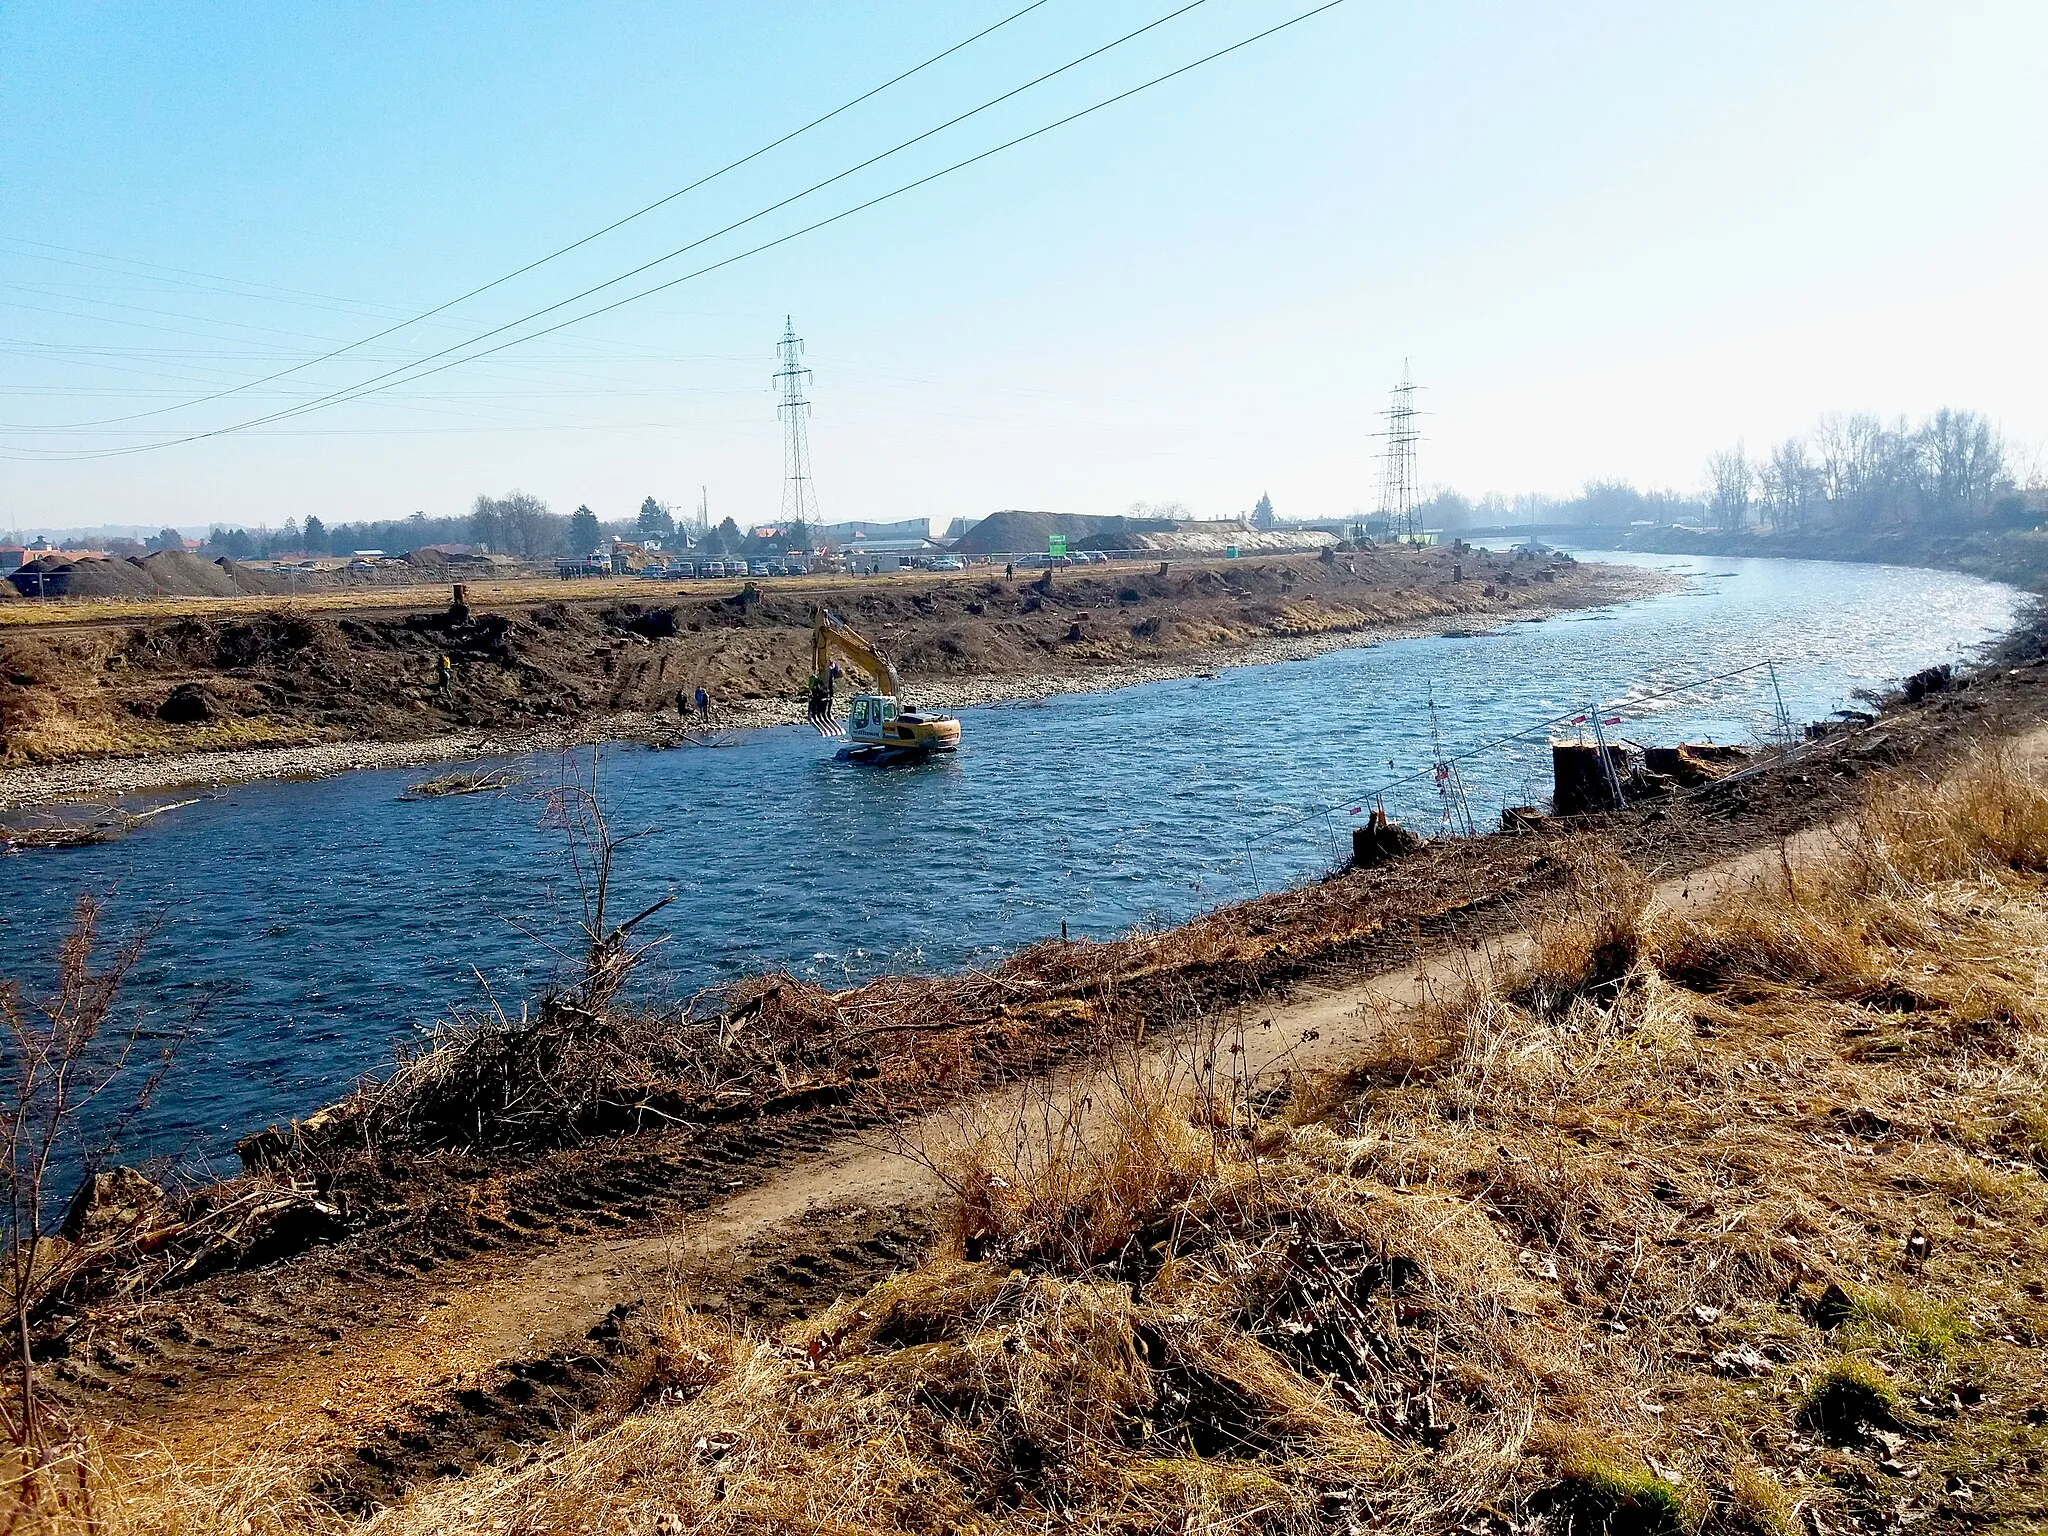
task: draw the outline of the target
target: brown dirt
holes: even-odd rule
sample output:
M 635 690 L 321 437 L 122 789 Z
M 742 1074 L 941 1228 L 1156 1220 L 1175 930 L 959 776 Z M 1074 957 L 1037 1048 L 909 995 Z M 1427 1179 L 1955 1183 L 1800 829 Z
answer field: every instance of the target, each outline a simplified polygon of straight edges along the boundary
M 1322 561 L 1306 556 L 1134 569 L 1084 568 L 1055 575 L 1050 590 L 976 573 L 812 585 L 769 582 L 716 594 L 509 604 L 456 621 L 443 609 L 384 615 L 281 604 L 255 614 L 0 628 L 0 767 L 109 757 L 349 741 L 410 741 L 469 729 L 510 730 L 631 711 L 660 713 L 702 685 L 723 705 L 796 698 L 807 676 L 811 604 L 824 600 L 888 652 L 909 681 L 1085 674 L 1284 638 L 1347 635 L 1607 602 L 1635 593 L 1639 572 L 1567 562 L 1517 562 L 1476 551 L 1384 549 Z M 443 655 L 453 667 L 445 689 L 438 671 Z
M 139 1444 L 159 1436 L 185 1451 L 234 1446 L 262 1433 L 313 1436 L 334 1465 L 336 1490 L 365 1501 L 537 1434 L 601 1398 L 612 1310 L 662 1293 L 673 1279 L 772 1312 L 861 1281 L 898 1260 L 840 1240 L 847 1227 L 809 1214 L 857 1203 L 870 1210 L 912 1206 L 931 1191 L 915 1167 L 880 1150 L 872 1129 L 911 1108 L 852 1082 L 739 1120 L 598 1140 L 539 1157 L 439 1156 L 385 1168 L 386 1187 L 359 1193 L 352 1237 L 258 1269 L 220 1274 L 141 1305 L 86 1316 L 60 1345 L 56 1371 L 72 1404 Z M 2024 734 L 2048 717 L 2048 668 L 2026 666 L 1888 713 L 1876 729 L 1844 736 L 1789 771 L 1539 833 L 1430 845 L 1418 856 L 1246 904 L 1232 919 L 1259 940 L 1223 963 L 1125 978 L 1095 992 L 1091 1031 L 988 1029 L 963 1018 L 964 1066 L 945 1091 L 960 1096 L 1049 1069 L 1106 1030 L 1162 1036 L 1194 1019 L 1242 1021 L 1261 1060 L 1296 1051 L 1301 1065 L 1340 1066 L 1365 992 L 1431 984 L 1476 963 L 1474 945 L 1518 933 L 1562 882 L 1565 856 L 1604 846 L 1693 900 L 1690 872 L 1736 857 L 1775 857 L 1782 840 L 1843 815 L 1881 767 L 1934 768 L 1977 740 Z M 733 1255 L 759 1239 L 774 1251 L 764 1267 Z

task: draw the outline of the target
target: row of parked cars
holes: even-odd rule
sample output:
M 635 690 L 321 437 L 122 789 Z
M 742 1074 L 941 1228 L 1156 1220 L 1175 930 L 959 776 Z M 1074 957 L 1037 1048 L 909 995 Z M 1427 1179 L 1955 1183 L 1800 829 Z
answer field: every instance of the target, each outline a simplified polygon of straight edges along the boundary
M 743 577 L 770 577 L 807 574 L 808 567 L 803 562 L 778 559 L 761 560 L 727 559 L 673 560 L 664 566 L 649 565 L 639 573 L 643 579 L 662 580 Z
M 1085 564 L 1108 563 L 1110 558 L 1106 552 L 1085 550 L 1071 550 L 1062 555 L 1028 554 L 1017 557 L 1013 563 L 1020 569 L 1039 569 L 1049 566 L 1062 569 Z

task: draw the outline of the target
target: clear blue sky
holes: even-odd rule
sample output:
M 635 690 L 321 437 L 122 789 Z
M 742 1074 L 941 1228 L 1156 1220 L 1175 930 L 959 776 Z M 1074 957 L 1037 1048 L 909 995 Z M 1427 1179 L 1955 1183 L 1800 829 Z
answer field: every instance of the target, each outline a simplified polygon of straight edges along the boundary
M 2023 444 L 2047 434 L 2048 4 L 2009 3 L 1347 4 L 1264 43 L 909 196 L 611 315 L 401 389 L 259 430 L 122 458 L 48 459 L 219 427 L 382 372 L 668 251 L 1172 9 L 1174 0 L 1055 0 L 925 74 L 714 185 L 437 320 L 257 391 L 117 425 L 27 431 L 160 410 L 316 355 L 507 271 L 744 153 L 1024 4 L 186 5 L 49 2 L 0 10 L 0 528 L 444 514 L 511 487 L 623 517 L 648 493 L 755 522 L 777 510 L 781 445 L 769 375 L 785 312 L 809 341 L 816 485 L 827 518 L 979 515 L 1007 505 L 1106 513 L 1141 498 L 1225 514 L 1269 490 L 1282 513 L 1337 513 L 1375 500 L 1375 415 L 1407 357 L 1429 393 L 1422 477 L 1468 491 L 1570 490 L 1594 474 L 1690 488 L 1708 450 L 1739 439 L 1760 447 L 1831 409 L 1980 408 Z M 1306 9 L 1311 0 L 1212 0 L 1134 43 L 702 251 L 713 259 L 899 184 Z

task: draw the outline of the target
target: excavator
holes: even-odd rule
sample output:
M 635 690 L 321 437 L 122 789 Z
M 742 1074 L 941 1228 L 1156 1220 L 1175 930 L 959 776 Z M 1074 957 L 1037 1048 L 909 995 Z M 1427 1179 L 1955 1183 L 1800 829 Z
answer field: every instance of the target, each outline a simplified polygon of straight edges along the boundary
M 813 640 L 813 673 L 810 681 L 809 720 L 824 738 L 845 737 L 848 744 L 838 753 L 842 758 L 879 765 L 917 760 L 958 750 L 962 725 L 956 717 L 916 710 L 900 700 L 901 681 L 893 665 L 868 641 L 839 618 L 821 607 L 814 609 Z M 872 678 L 876 691 L 856 693 L 851 698 L 848 722 L 843 728 L 834 716 L 834 696 L 840 671 L 836 658 L 841 657 Z

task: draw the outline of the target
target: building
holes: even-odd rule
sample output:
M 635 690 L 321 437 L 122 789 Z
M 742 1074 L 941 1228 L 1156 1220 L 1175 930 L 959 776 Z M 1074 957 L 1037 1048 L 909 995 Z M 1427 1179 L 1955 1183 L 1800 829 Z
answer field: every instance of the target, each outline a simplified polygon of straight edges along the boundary
M 866 548 L 886 546 L 916 548 L 932 543 L 929 518 L 920 517 L 888 522 L 863 520 L 822 526 L 813 530 L 813 541 L 831 548 L 847 548 L 858 544 Z

